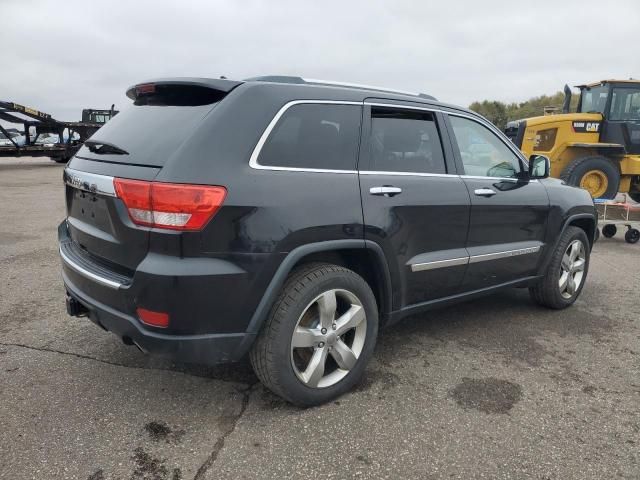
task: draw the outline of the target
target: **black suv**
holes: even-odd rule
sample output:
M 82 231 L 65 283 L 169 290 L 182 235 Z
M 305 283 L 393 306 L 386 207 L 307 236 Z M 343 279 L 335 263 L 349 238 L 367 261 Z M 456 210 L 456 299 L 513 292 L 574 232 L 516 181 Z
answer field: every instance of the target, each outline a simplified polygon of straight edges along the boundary
M 529 287 L 534 301 L 554 309 L 572 305 L 585 283 L 597 217 L 589 193 L 547 178 L 550 166 L 545 156 L 526 159 L 490 122 L 468 110 L 444 104 L 427 95 L 288 77 L 260 77 L 242 81 L 191 78 L 158 80 L 133 86 L 127 93 L 134 103 L 101 128 L 82 148 L 65 169 L 67 217 L 58 228 L 68 313 L 88 317 L 96 324 L 146 352 L 171 355 L 181 360 L 208 364 L 238 360 L 248 354 L 259 379 L 271 390 L 297 405 L 320 404 L 346 392 L 360 380 L 373 351 L 379 328 L 415 313 L 507 287 Z

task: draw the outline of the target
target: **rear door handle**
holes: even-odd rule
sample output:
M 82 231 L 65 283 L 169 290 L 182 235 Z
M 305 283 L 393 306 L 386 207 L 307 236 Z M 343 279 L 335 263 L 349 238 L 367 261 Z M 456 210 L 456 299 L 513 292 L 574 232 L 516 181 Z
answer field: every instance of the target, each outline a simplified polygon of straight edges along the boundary
M 489 188 L 479 188 L 481 189 L 477 189 L 474 191 L 475 195 L 489 197 L 495 195 L 496 193 L 495 191 Z
M 402 193 L 402 189 L 398 187 L 388 186 L 381 186 L 377 187 L 370 187 L 370 194 L 380 196 L 391 197 Z

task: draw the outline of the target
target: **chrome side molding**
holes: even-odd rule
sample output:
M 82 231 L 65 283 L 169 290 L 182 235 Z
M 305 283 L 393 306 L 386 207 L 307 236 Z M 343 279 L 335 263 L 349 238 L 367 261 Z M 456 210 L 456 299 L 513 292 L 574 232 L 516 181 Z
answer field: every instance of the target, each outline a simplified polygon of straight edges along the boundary
M 510 250 L 498 252 L 479 255 L 471 256 L 469 259 L 469 263 L 476 263 L 484 261 L 487 261 L 516 256 L 536 253 L 540 251 L 541 246 L 534 246 L 520 249 Z
M 436 269 L 457 266 L 494 260 L 516 256 L 537 253 L 541 250 L 542 246 L 539 245 L 530 247 L 494 252 L 486 254 L 481 254 L 434 261 L 410 264 L 411 271 L 416 272 Z
M 469 257 L 460 257 L 462 258 L 457 258 L 435 261 L 422 263 L 412 264 L 411 267 L 412 272 L 416 272 L 435 269 L 455 266 L 466 265 L 469 261 Z

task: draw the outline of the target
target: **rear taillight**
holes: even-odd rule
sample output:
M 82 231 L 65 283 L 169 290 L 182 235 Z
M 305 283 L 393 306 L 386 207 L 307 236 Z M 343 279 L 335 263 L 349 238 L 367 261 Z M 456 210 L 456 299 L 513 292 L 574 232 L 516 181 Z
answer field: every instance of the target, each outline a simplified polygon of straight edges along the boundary
M 226 188 L 219 186 L 209 186 L 152 182 L 115 178 L 114 185 L 116 193 L 126 206 L 131 219 L 136 225 L 185 231 L 200 231 L 214 215 L 222 205 L 227 193 Z

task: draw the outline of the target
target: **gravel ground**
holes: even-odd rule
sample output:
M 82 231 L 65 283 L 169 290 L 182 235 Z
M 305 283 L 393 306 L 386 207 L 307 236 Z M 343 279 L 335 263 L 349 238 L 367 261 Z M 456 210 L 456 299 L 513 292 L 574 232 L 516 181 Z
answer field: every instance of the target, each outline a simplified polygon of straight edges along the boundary
M 383 332 L 365 380 L 357 390 L 326 406 L 304 410 L 291 407 L 261 387 L 247 364 L 210 368 L 147 357 L 89 322 L 66 316 L 56 243 L 56 227 L 64 215 L 62 167 L 45 159 L 0 160 L 0 339 L 0 479 L 141 479 L 390 478 L 639 479 L 640 467 L 640 245 L 627 245 L 620 236 L 601 240 L 594 249 L 588 282 L 578 303 L 561 313 L 542 309 L 531 303 L 525 290 L 515 290 L 411 318 Z

